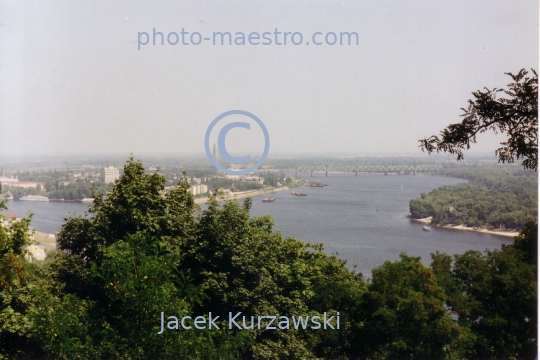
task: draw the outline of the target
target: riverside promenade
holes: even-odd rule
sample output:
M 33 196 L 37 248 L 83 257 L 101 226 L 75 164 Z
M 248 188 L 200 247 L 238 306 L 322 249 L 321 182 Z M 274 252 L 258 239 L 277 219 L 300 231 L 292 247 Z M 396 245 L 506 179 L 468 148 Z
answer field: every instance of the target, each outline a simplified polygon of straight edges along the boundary
M 233 193 L 220 195 L 218 198 L 220 201 L 224 201 L 233 200 L 264 195 L 268 194 L 282 191 L 289 190 L 290 187 L 284 186 L 277 188 L 273 188 L 254 190 Z M 196 204 L 203 204 L 208 201 L 208 197 L 202 197 L 200 198 L 196 198 L 195 201 Z

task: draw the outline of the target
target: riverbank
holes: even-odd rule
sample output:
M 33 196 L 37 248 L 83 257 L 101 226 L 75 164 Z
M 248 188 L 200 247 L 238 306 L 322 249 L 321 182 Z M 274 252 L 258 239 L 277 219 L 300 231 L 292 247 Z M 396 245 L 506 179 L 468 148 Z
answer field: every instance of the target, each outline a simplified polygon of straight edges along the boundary
M 291 190 L 286 186 L 282 186 L 284 187 L 253 190 L 242 192 L 233 193 L 219 196 L 219 200 L 222 201 L 234 200 L 239 199 L 264 195 L 287 190 Z M 207 202 L 209 198 L 205 197 L 203 198 L 196 198 L 195 201 L 196 204 L 202 204 Z
M 438 225 L 434 225 L 435 227 L 448 229 L 453 230 L 469 231 L 494 235 L 508 237 L 513 237 L 517 236 L 520 232 L 501 230 L 490 230 L 482 228 L 478 228 L 468 227 L 464 225 L 456 225 L 458 226 L 450 225 L 446 225 L 442 226 Z M 409 216 L 409 219 L 412 221 L 419 222 L 425 224 L 431 224 L 432 218 L 431 216 L 426 218 L 418 219 L 413 218 Z

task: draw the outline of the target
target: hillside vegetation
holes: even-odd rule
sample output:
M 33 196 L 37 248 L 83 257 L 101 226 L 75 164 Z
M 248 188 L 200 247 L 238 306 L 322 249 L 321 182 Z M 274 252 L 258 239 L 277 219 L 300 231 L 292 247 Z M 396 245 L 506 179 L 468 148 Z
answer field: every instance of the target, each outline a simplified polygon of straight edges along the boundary
M 268 215 L 255 217 L 250 214 L 251 200 L 219 203 L 215 196 L 210 197 L 208 206 L 204 211 L 196 205 L 186 177 L 171 191 L 162 196 L 166 180 L 160 173 L 147 174 L 142 163 L 130 159 L 124 168 L 124 174 L 104 197 L 96 196 L 89 216 L 68 218 L 58 237 L 59 254 L 42 265 L 30 264 L 25 259 L 25 245 L 32 243 L 29 230 L 31 218 L 3 223 L 0 227 L 0 358 L 65 359 L 412 359 L 534 359 L 537 354 L 537 224 L 530 220 L 512 245 L 485 252 L 469 251 L 461 255 L 432 254 L 432 264 L 427 268 L 419 258 L 401 254 L 398 260 L 385 262 L 373 270 L 369 279 L 350 270 L 344 261 L 323 252 L 323 246 L 283 236 Z M 236 325 L 232 325 L 231 315 L 239 314 Z M 5 208 L 5 202 L 0 201 L 0 210 Z

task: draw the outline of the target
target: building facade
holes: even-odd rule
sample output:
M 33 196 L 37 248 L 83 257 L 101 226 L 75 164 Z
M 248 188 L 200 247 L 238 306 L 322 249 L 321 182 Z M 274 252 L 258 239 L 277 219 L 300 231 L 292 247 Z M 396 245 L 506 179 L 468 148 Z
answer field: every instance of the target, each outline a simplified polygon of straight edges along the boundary
M 193 195 L 204 194 L 208 192 L 208 186 L 206 185 L 192 185 L 189 190 Z
M 114 183 L 114 181 L 120 178 L 120 174 L 118 169 L 112 166 L 108 166 L 110 167 L 106 167 L 101 170 L 101 175 L 104 180 L 105 183 Z

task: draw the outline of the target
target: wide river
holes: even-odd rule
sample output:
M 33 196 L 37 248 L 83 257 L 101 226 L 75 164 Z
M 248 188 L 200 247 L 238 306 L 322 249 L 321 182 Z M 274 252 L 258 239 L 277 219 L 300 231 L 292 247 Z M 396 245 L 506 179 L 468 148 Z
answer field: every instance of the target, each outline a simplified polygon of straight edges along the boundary
M 464 182 L 459 179 L 431 176 L 360 174 L 356 177 L 348 174 L 331 174 L 327 177 L 321 176 L 307 177 L 309 181 L 318 180 L 328 183 L 329 187 L 317 188 L 304 187 L 293 190 L 308 193 L 307 197 L 292 196 L 290 191 L 268 195 L 276 198 L 274 203 L 261 203 L 262 197 L 253 198 L 252 215 L 270 214 L 275 222 L 275 229 L 281 231 L 284 236 L 290 236 L 309 242 L 324 243 L 326 253 L 337 253 L 340 258 L 347 260 L 349 265 L 358 264 L 357 270 L 369 277 L 372 268 L 382 265 L 385 260 L 396 260 L 401 252 L 405 252 L 409 255 L 420 256 L 425 264 L 430 264 L 430 253 L 437 251 L 453 254 L 461 253 L 467 250 L 481 250 L 499 248 L 501 244 L 508 244 L 512 242 L 510 238 L 464 231 L 434 228 L 429 232 L 422 231 L 422 224 L 407 220 L 409 200 L 440 186 Z M 8 201 L 9 212 L 21 216 L 31 211 L 34 215 L 31 225 L 39 230 L 47 232 L 59 231 L 66 217 L 75 213 L 81 215 L 87 210 L 89 204 L 62 202 L 40 202 Z

